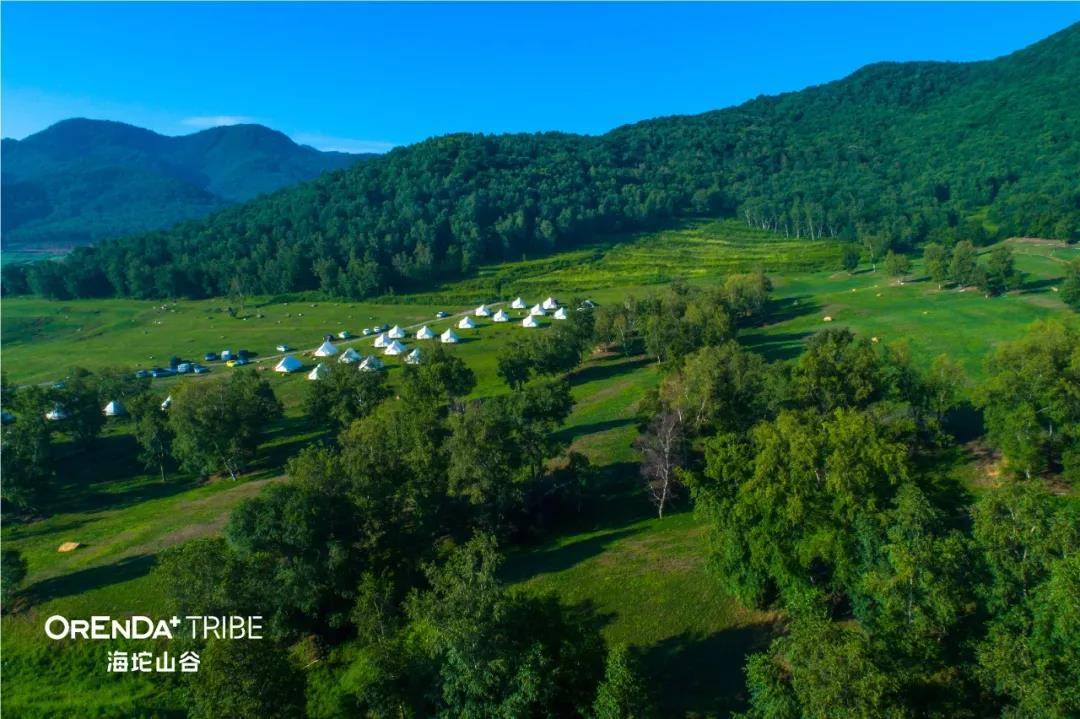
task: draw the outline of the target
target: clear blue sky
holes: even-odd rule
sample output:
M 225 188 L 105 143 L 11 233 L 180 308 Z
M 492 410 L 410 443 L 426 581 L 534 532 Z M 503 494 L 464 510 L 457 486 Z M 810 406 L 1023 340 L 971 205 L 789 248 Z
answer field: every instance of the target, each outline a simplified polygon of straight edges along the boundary
M 661 115 L 699 112 L 839 78 L 867 63 L 883 60 L 980 60 L 1009 53 L 1080 20 L 1080 4 L 401 4 L 98 4 L 2 3 L 2 135 L 21 138 L 67 116 L 118 119 L 172 135 L 235 121 L 258 121 L 322 149 L 377 150 L 453 131 L 497 132 L 551 130 L 598 133 L 624 123 Z

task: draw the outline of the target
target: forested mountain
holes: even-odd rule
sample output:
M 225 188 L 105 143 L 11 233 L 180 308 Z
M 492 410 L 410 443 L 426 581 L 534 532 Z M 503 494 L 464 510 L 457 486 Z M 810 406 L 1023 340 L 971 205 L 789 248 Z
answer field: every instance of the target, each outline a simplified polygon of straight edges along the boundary
M 201 217 L 213 211 L 354 163 L 358 157 L 347 153 L 323 152 L 296 144 L 284 134 L 259 125 L 238 125 L 218 127 L 184 136 L 170 137 L 119 122 L 70 118 L 22 140 L 2 140 L 3 242 L 5 247 L 68 247 L 101 239 L 170 226 L 181 220 Z
M 1080 24 L 1021 51 L 992 61 L 972 63 L 885 63 L 869 66 L 840 81 L 697 116 L 663 118 L 622 127 L 597 137 L 552 133 L 529 135 L 451 135 L 408 146 L 350 168 L 165 231 L 147 233 L 76 251 L 63 262 L 5 271 L 5 292 L 33 291 L 51 296 L 202 296 L 220 294 L 239 284 L 254 293 L 314 289 L 356 298 L 471 271 L 480 262 L 548 252 L 621 231 L 665 224 L 680 215 L 732 215 L 791 235 L 871 240 L 873 245 L 913 246 L 930 239 L 946 243 L 1018 234 L 1076 238 L 1080 230 Z

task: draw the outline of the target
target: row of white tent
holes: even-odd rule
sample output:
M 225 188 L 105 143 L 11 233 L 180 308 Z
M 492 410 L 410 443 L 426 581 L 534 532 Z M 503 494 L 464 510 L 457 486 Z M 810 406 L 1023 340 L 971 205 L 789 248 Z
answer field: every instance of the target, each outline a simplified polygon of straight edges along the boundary
M 558 309 L 560 305 L 556 299 L 552 297 L 549 297 L 541 303 L 531 308 L 534 310 L 538 308 L 549 311 Z M 526 309 L 527 303 L 520 297 L 518 297 L 511 302 L 511 309 Z
M 106 417 L 121 417 L 127 415 L 127 411 L 121 401 L 117 400 L 112 400 L 103 407 L 102 412 Z M 55 404 L 44 416 L 48 421 L 61 421 L 69 418 L 70 414 L 64 407 L 59 404 Z

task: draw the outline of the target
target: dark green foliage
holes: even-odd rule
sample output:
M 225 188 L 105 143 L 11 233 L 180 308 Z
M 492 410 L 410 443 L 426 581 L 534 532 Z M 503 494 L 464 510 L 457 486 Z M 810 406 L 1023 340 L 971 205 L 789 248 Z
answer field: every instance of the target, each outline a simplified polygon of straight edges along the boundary
M 849 243 L 844 245 L 841 258 L 841 268 L 850 273 L 854 271 L 858 266 L 860 259 L 860 250 L 854 243 Z
M 965 240 L 958 243 L 952 250 L 949 268 L 949 278 L 961 288 L 978 285 L 981 277 L 977 251 L 970 241 Z
M 362 297 L 475 270 L 478 264 L 564 249 L 606 235 L 665 224 L 679 215 L 737 216 L 753 226 L 811 238 L 827 236 L 863 241 L 873 263 L 891 246 L 908 246 L 928 240 L 987 242 L 987 230 L 967 218 L 979 211 L 1000 235 L 1067 237 L 1078 227 L 1074 169 L 1080 165 L 1077 120 L 1080 29 L 1074 26 L 1013 55 L 984 63 L 881 63 L 863 68 L 843 80 L 696 116 L 663 118 L 626 126 L 596 137 L 552 133 L 529 135 L 449 135 L 396 150 L 343 171 L 164 232 L 140 235 L 74 252 L 61 263 L 39 263 L 28 271 L 27 283 L 6 282 L 8 292 L 23 284 L 50 296 L 204 296 L 225 294 L 233 277 L 251 277 L 253 293 L 317 289 L 336 295 Z M 960 283 L 973 284 L 966 267 L 958 266 Z
M 361 372 L 351 365 L 334 364 L 330 366 L 328 374 L 317 381 L 309 382 L 303 405 L 306 413 L 320 424 L 340 430 L 355 420 L 370 414 L 378 404 L 391 395 L 386 383 L 386 375 L 380 372 Z
M 987 295 L 998 295 L 1010 290 L 1017 289 L 1022 283 L 1022 274 L 1016 269 L 1012 251 L 1008 245 L 999 245 L 992 250 L 983 274 L 980 287 Z
M 202 652 L 199 672 L 188 684 L 192 699 L 190 716 L 194 719 L 291 719 L 301 715 L 304 702 L 304 677 L 298 668 L 292 666 L 284 648 L 267 639 L 255 640 L 214 639 L 210 641 Z
M 147 469 L 159 469 L 162 481 L 165 481 L 165 466 L 171 460 L 173 436 L 170 426 L 167 412 L 161 409 L 162 397 L 146 392 L 128 401 L 127 408 L 134 422 L 134 434 L 141 450 L 139 458 Z
M 911 260 L 907 255 L 890 250 L 886 256 L 885 263 L 887 273 L 891 276 L 903 279 L 911 272 Z
M 11 612 L 10 603 L 14 598 L 20 585 L 27 575 L 27 563 L 18 551 L 5 548 L 0 551 L 0 602 L 4 612 Z
M 768 405 L 767 388 L 767 365 L 759 355 L 744 350 L 733 340 L 722 344 L 703 348 L 687 356 L 679 371 L 666 377 L 660 389 L 660 400 L 668 409 L 677 414 L 690 431 L 700 434 L 719 431 L 746 430 L 765 415 Z
M 1075 310 L 1080 310 L 1080 260 L 1074 260 L 1066 265 L 1065 277 L 1060 288 L 1061 297 L 1063 301 Z
M 800 608 L 786 636 L 774 641 L 768 652 L 752 656 L 747 665 L 747 679 L 752 707 L 746 715 L 746 719 L 792 719 L 813 718 L 888 719 L 910 716 L 900 695 L 901 681 L 882 661 L 873 648 L 867 635 L 857 628 L 844 626 L 830 620 L 820 607 Z
M 282 407 L 269 384 L 252 370 L 237 370 L 226 381 L 206 382 L 192 381 L 179 385 L 173 393 L 173 400 L 169 410 L 169 427 L 173 434 L 173 451 L 177 460 L 188 470 L 204 474 L 226 471 L 233 480 L 252 457 L 266 428 L 282 414 Z
M 856 338 L 849 329 L 827 329 L 811 337 L 803 354 L 796 361 L 791 371 L 790 394 L 799 406 L 816 409 L 823 412 L 846 407 L 866 407 L 872 402 L 882 398 L 886 385 L 883 367 L 872 344 L 864 338 Z
M 450 353 L 437 344 L 425 357 L 420 365 L 406 365 L 403 370 L 402 397 L 414 403 L 419 407 L 440 406 L 470 393 L 475 386 L 476 380 L 474 372 L 458 357 Z
M 4 425 L 0 437 L 0 478 L 3 499 L 8 508 L 23 510 L 36 508 L 47 494 L 54 472 L 54 455 L 50 428 L 43 415 L 50 407 L 49 393 L 39 387 L 21 389 L 11 402 L 5 402 L 4 409 L 15 413 L 15 421 Z
M 69 415 L 57 425 L 84 449 L 93 445 L 105 423 L 97 378 L 90 371 L 80 368 L 73 368 L 67 378 L 50 392 L 55 403 Z
M 348 167 L 359 156 L 321 152 L 294 143 L 281 133 L 254 124 L 219 127 L 181 137 L 168 137 L 122 123 L 82 119 L 65 120 L 20 141 L 4 139 L 3 228 L 4 246 L 65 247 L 172 225 L 181 220 L 200 217 L 225 206 L 313 178 L 326 171 Z
M 988 379 L 979 393 L 979 402 L 983 409 L 988 434 L 992 442 L 1003 451 L 1010 467 L 1028 477 L 1049 470 L 1061 469 L 1067 478 L 1075 481 L 1080 475 L 1080 385 L 1080 334 L 1060 321 L 1037 324 L 1025 338 L 1001 346 L 988 362 Z
M 603 660 L 603 645 L 597 631 L 550 598 L 535 598 L 506 592 L 496 578 L 498 557 L 492 540 L 481 535 L 450 555 L 445 564 L 428 568 L 430 590 L 414 598 L 407 607 L 410 634 L 433 668 L 431 697 L 439 717 L 470 719 L 530 716 L 580 716 L 587 712 L 595 694 Z
M 914 484 L 906 484 L 896 493 L 892 508 L 884 515 L 884 530 L 865 526 L 863 568 L 854 591 L 855 613 L 863 627 L 890 653 L 923 668 L 926 674 L 955 646 L 955 633 L 961 621 L 975 610 L 971 587 L 975 579 L 970 542 L 957 530 L 947 531 L 941 514 Z
M 756 425 L 747 441 L 725 433 L 706 442 L 706 467 L 693 488 L 699 510 L 708 518 L 712 529 L 711 559 L 725 589 L 750 605 L 763 605 L 777 590 L 783 596 L 812 587 L 838 595 L 848 594 L 861 574 L 856 532 L 866 521 L 878 521 L 902 482 L 911 475 L 907 447 L 893 438 L 870 414 L 846 408 L 818 417 L 809 414 L 784 412 L 773 422 Z
M 546 332 L 510 342 L 501 348 L 497 356 L 497 373 L 513 389 L 518 389 L 535 375 L 564 375 L 577 367 L 594 339 L 592 312 L 574 312 L 568 320 L 559 322 Z
M 951 252 L 940 244 L 930 243 L 925 246 L 923 252 L 924 267 L 931 280 L 938 285 L 939 289 L 950 279 L 951 257 Z
M 658 716 L 640 669 L 627 647 L 619 645 L 612 648 L 608 654 L 603 679 L 597 690 L 597 695 L 593 705 L 592 719 L 648 719 Z
M 1074 504 L 1050 494 L 1036 485 L 1025 482 L 988 495 L 974 507 L 974 536 L 984 555 L 990 579 L 984 590 L 988 607 L 995 612 L 977 649 L 977 674 L 987 688 L 1005 700 L 1005 716 L 1071 717 L 1080 711 L 1080 674 L 1077 661 L 1080 644 L 1080 566 L 1076 563 L 1080 546 L 1080 517 Z

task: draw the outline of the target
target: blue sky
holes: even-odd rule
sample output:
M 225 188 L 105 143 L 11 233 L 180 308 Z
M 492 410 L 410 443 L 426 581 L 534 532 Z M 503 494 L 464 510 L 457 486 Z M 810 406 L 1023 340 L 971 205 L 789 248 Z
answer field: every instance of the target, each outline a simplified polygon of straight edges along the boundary
M 625 123 L 656 116 L 700 112 L 840 78 L 867 63 L 883 60 L 980 60 L 1007 54 L 1080 20 L 1080 4 L 739 4 L 363 4 L 321 3 L 221 4 L 107 3 L 36 4 L 4 2 L 0 7 L 0 90 L 2 135 L 20 138 L 72 115 L 116 119 L 174 135 L 238 121 L 260 122 L 322 149 L 377 151 L 454 131 L 502 132 L 548 130 L 599 133 Z

